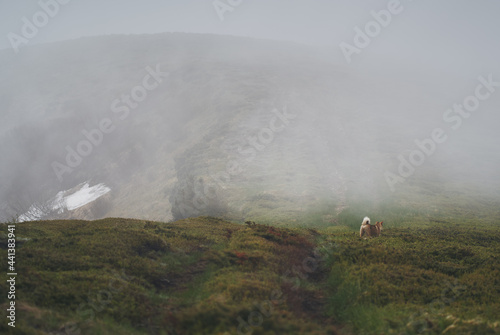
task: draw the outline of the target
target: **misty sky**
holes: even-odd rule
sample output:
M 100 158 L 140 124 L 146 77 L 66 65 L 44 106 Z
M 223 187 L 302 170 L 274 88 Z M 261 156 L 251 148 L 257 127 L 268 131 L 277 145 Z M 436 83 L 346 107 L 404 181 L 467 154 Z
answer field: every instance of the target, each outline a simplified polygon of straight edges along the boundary
M 370 12 L 386 9 L 390 0 L 355 1 L 321 0 L 310 1 L 300 0 L 245 0 L 231 12 L 225 12 L 224 21 L 219 20 L 212 0 L 147 0 L 143 1 L 119 0 L 73 0 L 59 7 L 59 12 L 29 40 L 28 45 L 45 42 L 77 38 L 83 36 L 111 34 L 133 34 L 167 32 L 182 32 L 224 34 L 293 41 L 334 48 L 334 54 L 341 62 L 345 62 L 339 46 L 342 41 L 353 44 L 355 26 L 362 27 L 373 19 Z M 352 68 L 374 65 L 382 60 L 390 64 L 439 70 L 475 76 L 485 72 L 495 72 L 499 70 L 500 46 L 498 42 L 500 2 L 483 0 L 453 0 L 441 1 L 421 0 L 417 1 L 401 0 L 402 12 L 393 16 L 391 23 L 376 36 L 368 47 L 353 57 Z M 0 4 L 0 48 L 11 48 L 8 33 L 21 34 L 22 18 L 26 17 L 30 20 L 41 9 L 37 0 L 14 1 L 2 0 Z

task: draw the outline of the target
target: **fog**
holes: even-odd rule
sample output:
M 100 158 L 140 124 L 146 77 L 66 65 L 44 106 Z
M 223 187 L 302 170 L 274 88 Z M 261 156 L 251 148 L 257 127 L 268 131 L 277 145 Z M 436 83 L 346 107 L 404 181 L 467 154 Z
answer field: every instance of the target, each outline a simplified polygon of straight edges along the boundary
M 106 216 L 169 220 L 198 215 L 214 215 L 239 220 L 279 217 L 292 219 L 326 205 L 334 216 L 355 203 L 366 202 L 375 206 L 383 202 L 416 207 L 453 201 L 458 207 L 474 198 L 497 202 L 500 196 L 500 135 L 498 131 L 500 99 L 500 45 L 496 42 L 500 26 L 496 17 L 500 4 L 486 1 L 414 1 L 373 1 L 361 4 L 344 1 L 189 1 L 145 1 L 68 2 L 46 1 L 15 3 L 0 2 L 0 49 L 0 219 L 4 221 L 28 212 L 35 206 L 43 210 L 43 217 L 95 219 Z M 72 211 L 55 211 L 52 203 L 60 191 L 75 190 L 84 182 L 112 189 L 93 203 Z

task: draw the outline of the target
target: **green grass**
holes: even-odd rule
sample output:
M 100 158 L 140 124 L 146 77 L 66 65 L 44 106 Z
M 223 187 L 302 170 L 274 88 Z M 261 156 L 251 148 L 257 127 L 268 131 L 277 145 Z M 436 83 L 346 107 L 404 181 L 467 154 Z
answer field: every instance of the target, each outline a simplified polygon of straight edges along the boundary
M 451 207 L 440 209 L 447 214 L 437 213 L 431 208 L 417 210 L 386 204 L 359 203 L 346 209 L 330 222 L 323 220 L 328 213 L 328 204 L 320 204 L 311 212 L 309 221 L 301 221 L 289 228 L 251 223 L 234 223 L 211 217 L 192 218 L 170 223 L 120 219 L 108 219 L 96 221 L 50 221 L 17 223 L 16 236 L 29 239 L 17 245 L 17 326 L 15 331 L 2 322 L 0 332 L 8 334 L 61 334 L 70 329 L 80 330 L 83 334 L 238 334 L 238 326 L 244 333 L 250 330 L 255 334 L 428 334 L 498 334 L 500 305 L 500 232 L 494 222 L 498 209 L 483 206 L 483 219 L 475 219 Z M 385 220 L 381 238 L 359 239 L 360 213 L 369 212 L 373 220 Z M 0 225 L 0 245 L 5 251 L 6 225 Z M 1 317 L 5 319 L 7 297 L 0 297 Z M 0 282 L 2 293 L 7 290 L 6 282 Z M 6 262 L 2 262 L 0 270 L 6 273 Z
M 500 308 L 500 294 L 499 285 L 500 264 L 497 257 L 500 252 L 500 233 L 496 227 L 487 225 L 471 226 L 450 223 L 421 229 L 417 227 L 393 228 L 384 230 L 381 238 L 366 240 L 355 238 L 355 232 L 348 231 L 335 237 L 340 246 L 329 260 L 331 271 L 327 283 L 328 290 L 332 293 L 328 300 L 328 313 L 342 323 L 346 323 L 355 334 L 399 333 L 403 330 L 413 333 L 410 328 L 418 325 L 428 333 L 439 334 L 452 324 L 450 320 L 459 320 L 447 333 L 461 334 L 474 329 L 485 329 L 493 333 L 500 331 L 500 327 L 491 325 L 498 319 Z

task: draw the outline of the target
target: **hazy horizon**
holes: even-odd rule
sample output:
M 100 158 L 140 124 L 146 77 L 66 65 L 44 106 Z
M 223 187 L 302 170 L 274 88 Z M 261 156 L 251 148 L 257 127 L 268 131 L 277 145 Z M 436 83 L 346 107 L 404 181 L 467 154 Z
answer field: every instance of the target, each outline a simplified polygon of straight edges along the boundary
M 442 1 L 438 2 L 401 0 L 397 1 L 378 0 L 367 3 L 356 3 L 345 1 L 317 1 L 313 4 L 305 1 L 231 1 L 238 5 L 221 10 L 222 22 L 213 1 L 197 0 L 186 2 L 152 0 L 140 3 L 132 1 L 112 1 L 98 2 L 94 0 L 82 2 L 59 0 L 57 11 L 53 9 L 54 17 L 49 17 L 46 24 L 39 28 L 35 36 L 28 39 L 27 45 L 73 39 L 85 36 L 96 36 L 114 34 L 145 34 L 169 32 L 203 33 L 240 36 L 288 41 L 324 47 L 332 50 L 332 57 L 337 61 L 345 61 L 339 46 L 342 42 L 353 43 L 355 26 L 362 28 L 373 19 L 372 11 L 386 10 L 391 3 L 398 3 L 398 13 L 393 15 L 388 26 L 382 28 L 380 32 L 359 55 L 354 55 L 350 67 L 364 69 L 376 68 L 380 61 L 386 59 L 389 64 L 425 69 L 440 70 L 471 75 L 486 71 L 499 71 L 500 44 L 494 42 L 500 27 L 496 15 L 500 9 L 500 3 L 485 1 Z M 0 3 L 0 49 L 13 49 L 8 36 L 11 32 L 22 36 L 23 16 L 33 23 L 33 16 L 42 10 L 40 3 L 54 4 L 51 0 L 8 3 L 4 1 Z

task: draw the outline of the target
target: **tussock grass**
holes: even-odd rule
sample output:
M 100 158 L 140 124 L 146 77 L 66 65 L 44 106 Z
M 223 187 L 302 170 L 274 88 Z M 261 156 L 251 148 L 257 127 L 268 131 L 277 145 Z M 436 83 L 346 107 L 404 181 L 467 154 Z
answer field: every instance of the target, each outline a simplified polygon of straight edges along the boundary
M 476 220 L 464 215 L 461 220 L 429 210 L 413 210 L 381 204 L 374 206 L 364 203 L 345 209 L 336 217 L 327 216 L 327 203 L 318 205 L 310 221 L 302 221 L 293 228 L 255 223 L 234 223 L 212 217 L 200 217 L 168 223 L 120 219 L 107 219 L 96 221 L 47 221 L 19 223 L 16 230 L 18 236 L 25 238 L 17 247 L 18 297 L 18 319 L 16 331 L 27 334 L 63 333 L 67 329 L 76 329 L 85 334 L 237 334 L 241 319 L 247 323 L 251 314 L 260 313 L 262 321 L 250 330 L 255 334 L 440 334 L 492 334 L 499 333 L 500 286 L 500 232 L 490 219 L 497 211 L 485 212 L 486 220 Z M 385 228 L 380 238 L 359 239 L 360 214 L 369 211 L 373 221 L 385 220 Z M 6 225 L 0 225 L 0 246 L 4 248 Z M 260 309 L 271 300 L 275 302 L 267 314 Z M 16 333 L 2 322 L 0 333 Z M 7 300 L 4 294 L 0 299 L 4 319 Z M 6 283 L 0 283 L 1 291 L 7 290 Z M 0 268 L 6 273 L 6 261 Z
M 456 224 L 450 227 L 441 225 L 421 229 L 417 226 L 385 229 L 382 237 L 366 240 L 354 238 L 354 232 L 347 232 L 337 237 L 338 248 L 329 260 L 331 271 L 326 284 L 330 293 L 328 300 L 328 314 L 347 324 L 350 331 L 358 334 L 399 333 L 404 330 L 410 333 L 417 333 L 421 330 L 431 334 L 440 334 L 451 324 L 455 324 L 447 333 L 475 333 L 473 329 L 482 329 L 488 333 L 498 333 L 500 329 L 495 322 L 499 319 L 490 312 L 500 310 L 500 293 L 498 289 L 500 264 L 497 256 L 500 251 L 500 232 L 493 226 L 469 226 Z M 450 319 L 460 320 L 450 324 Z

